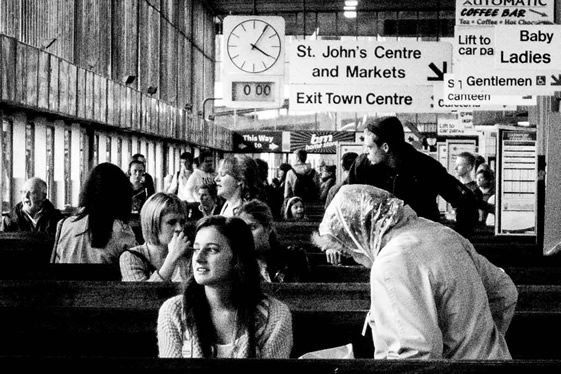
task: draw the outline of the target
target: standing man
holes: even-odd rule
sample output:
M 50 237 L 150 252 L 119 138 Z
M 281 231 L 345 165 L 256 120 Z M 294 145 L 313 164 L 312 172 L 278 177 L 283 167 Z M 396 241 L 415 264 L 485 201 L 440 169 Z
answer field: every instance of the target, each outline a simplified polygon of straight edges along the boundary
M 364 131 L 364 143 L 368 153 L 359 156 L 348 174 L 348 184 L 368 184 L 389 191 L 412 207 L 419 216 L 438 222 L 441 218 L 436 199 L 439 194 L 456 209 L 456 231 L 465 236 L 470 236 L 477 222 L 478 215 L 475 197 L 472 192 L 453 176 L 437 161 L 431 157 L 415 149 L 405 141 L 402 122 L 396 117 L 392 116 L 374 119 L 368 122 Z
M 169 186 L 166 190 L 166 192 L 176 194 L 182 201 L 187 201 L 188 192 L 187 187 L 187 183 L 189 178 L 193 172 L 193 155 L 189 152 L 183 152 L 180 156 L 180 170 L 175 173 L 172 178 L 171 182 Z
M 51 202 L 47 199 L 47 186 L 46 182 L 39 178 L 31 178 L 24 183 L 21 192 L 21 200 L 12 210 L 9 215 L 2 218 L 2 231 L 11 232 L 19 231 L 34 232 L 43 232 L 55 235 L 57 222 L 62 218 L 61 212 L 55 208 Z
M 329 189 L 325 203 L 325 208 L 326 210 L 331 201 L 342 185 L 344 185 L 349 173 L 349 171 L 358 156 L 358 154 L 354 152 L 347 152 L 342 155 L 341 160 L 341 166 L 342 170 L 341 181 L 338 181 L 334 186 Z
M 320 179 L 319 175 L 311 166 L 307 161 L 307 152 L 303 149 L 294 151 L 294 162 L 291 169 L 286 174 L 284 196 L 285 201 L 294 196 L 298 196 L 306 203 L 319 201 L 319 193 Z
M 197 187 L 208 184 L 215 184 L 214 179 L 216 176 L 213 166 L 213 155 L 208 151 L 202 151 L 199 156 L 199 168 L 195 169 L 187 181 L 186 190 L 186 201 L 190 203 L 200 203 L 200 196 Z

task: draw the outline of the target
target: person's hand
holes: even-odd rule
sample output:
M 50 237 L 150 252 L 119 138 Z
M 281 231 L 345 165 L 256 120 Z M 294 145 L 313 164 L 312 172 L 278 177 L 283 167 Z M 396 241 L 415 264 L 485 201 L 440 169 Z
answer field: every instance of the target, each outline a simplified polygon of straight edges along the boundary
M 168 256 L 172 256 L 173 259 L 178 259 L 187 254 L 191 247 L 191 243 L 188 239 L 184 232 L 175 232 L 168 246 Z
M 325 251 L 326 255 L 327 262 L 333 265 L 341 265 L 341 256 L 340 252 L 334 249 L 328 249 Z

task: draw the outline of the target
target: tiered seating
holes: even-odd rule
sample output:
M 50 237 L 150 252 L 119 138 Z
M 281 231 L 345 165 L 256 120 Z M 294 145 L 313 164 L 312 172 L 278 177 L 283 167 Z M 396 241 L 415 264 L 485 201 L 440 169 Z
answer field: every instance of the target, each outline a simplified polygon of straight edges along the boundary
M 180 284 L 147 283 L 97 282 L 40 281 L 2 281 L 0 285 L 0 328 L 3 338 L 0 343 L 0 351 L 5 355 L 29 355 L 98 356 L 117 357 L 122 356 L 153 357 L 157 355 L 155 328 L 158 308 L 164 300 L 180 292 Z M 370 302 L 369 287 L 367 283 L 329 284 L 311 284 L 275 284 L 266 286 L 266 291 L 287 303 L 293 314 L 295 343 L 293 353 L 296 357 L 306 352 L 353 342 L 356 357 L 370 357 L 372 350 L 371 336 L 362 337 L 360 333 Z M 506 338 L 514 358 L 537 359 L 561 359 L 561 354 L 556 343 L 561 333 L 561 286 L 519 286 L 520 299 L 515 317 Z

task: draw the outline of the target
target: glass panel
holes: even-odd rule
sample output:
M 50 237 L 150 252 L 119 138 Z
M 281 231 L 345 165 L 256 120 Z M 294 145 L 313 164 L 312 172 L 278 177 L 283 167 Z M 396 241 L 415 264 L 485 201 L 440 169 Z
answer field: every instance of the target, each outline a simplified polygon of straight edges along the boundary
M 12 167 L 12 122 L 4 119 L 2 122 L 1 160 L 1 178 L 0 185 L 1 183 L 2 207 L 2 211 L 9 211 L 11 207 L 11 191 Z
M 94 135 L 93 144 L 93 161 L 94 165 L 97 165 L 99 162 L 99 135 L 97 134 Z
M 112 139 L 110 136 L 106 136 L 106 151 L 105 158 L 107 162 L 112 162 Z
M 122 147 L 123 143 L 123 141 L 121 137 L 119 137 L 117 141 L 117 159 L 119 163 L 119 167 L 124 168 Z
M 30 179 L 30 178 L 34 177 L 35 173 L 34 162 L 34 151 L 35 147 L 34 140 L 34 131 L 35 127 L 33 122 L 27 122 L 26 126 L 25 137 L 25 169 L 26 179 Z
M 64 180 L 65 198 L 64 200 L 65 206 L 71 206 L 72 202 L 72 192 L 71 169 L 71 129 L 65 129 L 64 134 Z
M 88 175 L 89 170 L 88 155 L 88 144 L 89 140 L 86 131 L 82 130 L 80 133 L 80 185 L 84 185 Z
M 51 126 L 47 126 L 46 131 L 46 179 L 48 190 L 48 197 L 51 202 L 55 203 L 53 197 L 55 189 L 54 178 L 54 151 L 55 143 L 54 145 L 55 137 L 55 129 Z

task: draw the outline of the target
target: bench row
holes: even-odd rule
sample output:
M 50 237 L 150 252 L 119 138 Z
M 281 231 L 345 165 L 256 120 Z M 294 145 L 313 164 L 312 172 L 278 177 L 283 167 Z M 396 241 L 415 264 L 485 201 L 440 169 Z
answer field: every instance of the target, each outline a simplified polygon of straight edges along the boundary
M 157 356 L 156 331 L 157 312 L 164 300 L 180 292 L 180 284 L 125 283 L 121 282 L 18 281 L 5 281 L 0 283 L 0 329 L 4 338 L 0 341 L 0 352 L 6 355 L 29 354 L 83 356 L 122 356 L 153 357 Z M 363 338 L 361 331 L 370 300 L 368 283 L 336 284 L 309 284 L 269 284 L 265 286 L 265 291 L 283 301 L 290 307 L 293 315 L 294 341 L 293 357 L 297 357 L 307 352 L 353 342 L 356 357 L 371 357 L 373 350 L 370 334 Z M 506 338 L 513 357 L 523 359 L 561 359 L 561 352 L 557 347 L 558 338 L 561 334 L 561 286 L 529 286 L 518 286 L 520 294 L 516 313 Z
M 0 263 L 0 279 L 9 280 L 68 280 L 91 281 L 116 281 L 121 280 L 120 270 L 117 266 L 104 264 L 32 264 L 25 266 L 15 266 L 9 263 Z M 312 264 L 308 282 L 332 283 L 369 282 L 369 269 L 359 265 L 336 266 Z M 561 285 L 561 267 L 551 266 L 508 266 L 503 269 L 513 280 L 515 284 L 528 284 Z
M 482 373 L 505 374 L 516 372 L 531 372 L 536 374 L 559 373 L 561 369 L 561 361 L 518 360 L 506 361 L 400 360 L 309 360 L 286 359 L 282 360 L 226 359 L 168 359 L 164 360 L 147 358 L 90 358 L 0 357 L 0 367 L 7 368 L 20 372 L 55 372 L 59 374 L 90 373 L 117 372 L 123 374 L 153 373 L 158 374 L 185 373 L 195 374 L 222 373 L 259 373 L 278 374 L 295 373 L 318 374 L 333 373 L 337 374 L 348 373 L 362 374 L 381 373 L 404 373 L 443 374 L 447 373 L 462 374 Z

